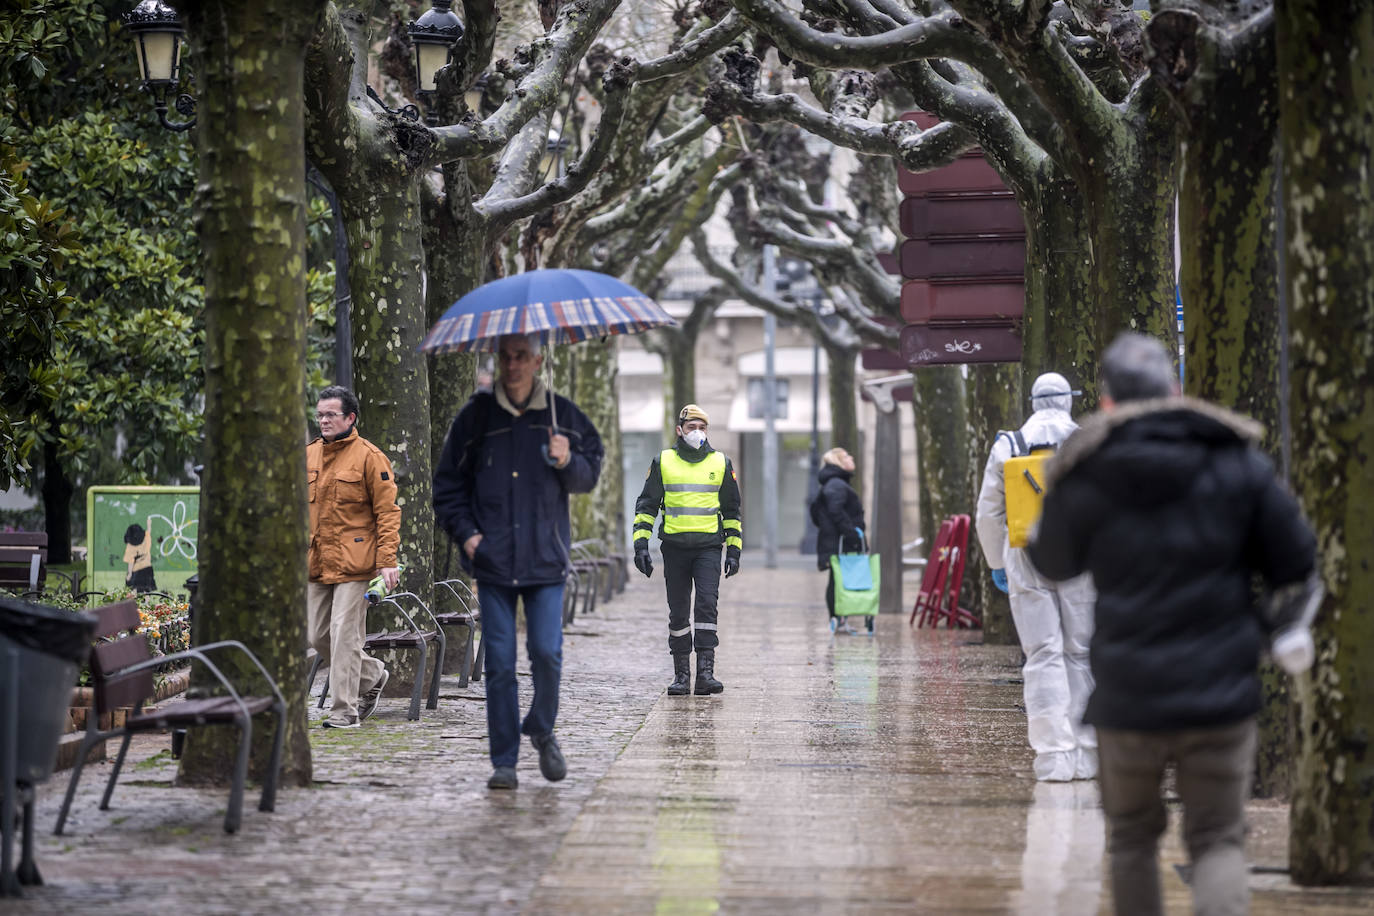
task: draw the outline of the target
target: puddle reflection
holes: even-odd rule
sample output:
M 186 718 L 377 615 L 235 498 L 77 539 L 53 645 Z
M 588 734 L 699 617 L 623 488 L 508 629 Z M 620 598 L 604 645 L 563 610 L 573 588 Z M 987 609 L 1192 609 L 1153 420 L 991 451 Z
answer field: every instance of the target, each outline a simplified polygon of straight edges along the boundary
M 1013 894 L 1012 911 L 1027 916 L 1051 913 L 1066 916 L 1098 913 L 1102 892 L 1105 828 L 1096 782 L 1076 781 L 1068 783 L 1037 782 L 1026 822 L 1026 837 L 1021 870 L 1021 890 Z

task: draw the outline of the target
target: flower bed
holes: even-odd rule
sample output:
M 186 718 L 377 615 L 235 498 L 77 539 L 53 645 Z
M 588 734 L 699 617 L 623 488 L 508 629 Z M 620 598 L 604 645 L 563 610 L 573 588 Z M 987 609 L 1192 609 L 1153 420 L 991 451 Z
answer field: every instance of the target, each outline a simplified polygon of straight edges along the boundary
M 153 658 L 181 652 L 190 647 L 190 619 L 188 602 L 182 598 L 169 599 L 162 595 L 137 594 L 127 587 L 108 592 L 96 601 L 98 605 L 112 604 L 132 598 L 137 600 L 141 623 L 138 632 L 146 638 Z M 84 603 L 78 603 L 62 591 L 45 591 L 39 602 L 47 605 L 76 612 L 86 611 L 89 607 Z M 159 683 L 164 679 L 175 663 L 155 669 L 155 675 Z M 90 683 L 89 668 L 83 668 L 78 684 L 83 686 Z

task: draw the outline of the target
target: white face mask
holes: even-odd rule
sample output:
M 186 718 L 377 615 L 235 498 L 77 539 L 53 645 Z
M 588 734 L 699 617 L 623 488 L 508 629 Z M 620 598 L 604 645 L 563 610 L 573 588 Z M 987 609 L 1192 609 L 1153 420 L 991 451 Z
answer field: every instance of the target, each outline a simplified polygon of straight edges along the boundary
M 698 449 L 706 442 L 706 432 L 700 429 L 696 429 L 686 433 L 683 437 L 684 441 L 693 449 Z

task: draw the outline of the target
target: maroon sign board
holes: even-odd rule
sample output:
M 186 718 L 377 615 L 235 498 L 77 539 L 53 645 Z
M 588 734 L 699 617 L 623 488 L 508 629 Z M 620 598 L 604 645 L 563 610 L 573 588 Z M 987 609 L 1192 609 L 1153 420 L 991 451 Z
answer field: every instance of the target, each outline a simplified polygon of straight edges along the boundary
M 964 236 L 988 235 L 1017 236 L 1024 235 L 1025 227 L 1020 208 L 1010 191 L 986 191 L 921 197 L 906 197 L 900 205 L 900 228 L 906 238 L 924 238 L 955 235 Z
M 910 280 L 903 284 L 901 294 L 901 315 L 909 323 L 925 323 L 958 320 L 971 320 L 995 318 L 1018 319 L 1024 315 L 1024 284 L 1019 278 L 1000 280 L 967 279 L 945 280 Z
M 866 347 L 861 350 L 861 365 L 864 370 L 894 372 L 908 370 L 907 362 L 898 353 L 883 347 Z
M 898 181 L 900 190 L 907 195 L 924 195 L 942 192 L 975 191 L 997 191 L 1007 189 L 997 172 L 985 162 L 980 153 L 964 154 L 951 164 L 927 172 L 915 173 L 899 166 Z
M 955 238 L 912 239 L 903 242 L 899 250 L 899 256 L 902 276 L 908 279 L 920 279 L 966 277 L 1024 277 L 1026 247 L 1024 238 Z
M 903 328 L 900 340 L 901 352 L 909 367 L 913 369 L 926 366 L 977 363 L 1018 362 L 1022 354 L 1022 340 L 1018 325 L 1008 323 L 999 325 L 966 323 L 942 325 L 908 325 Z

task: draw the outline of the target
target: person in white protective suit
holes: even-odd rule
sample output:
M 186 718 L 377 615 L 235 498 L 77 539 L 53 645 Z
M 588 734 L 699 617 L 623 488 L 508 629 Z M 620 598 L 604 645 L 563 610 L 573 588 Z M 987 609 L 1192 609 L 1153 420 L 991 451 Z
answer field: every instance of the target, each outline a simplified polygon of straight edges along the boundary
M 988 459 L 977 505 L 976 532 L 996 586 L 1009 594 L 1012 614 L 1026 660 L 1023 669 L 1024 699 L 1028 720 L 1028 741 L 1035 753 L 1034 772 L 1038 780 L 1058 782 L 1094 778 L 1097 772 L 1096 736 L 1092 727 L 1082 724 L 1082 715 L 1093 686 L 1088 654 L 1093 625 L 1095 594 L 1089 575 L 1058 584 L 1038 574 L 1023 549 L 1008 546 L 1003 464 L 1014 455 L 1012 436 L 998 435 Z M 1019 430 L 1027 446 L 1058 445 L 1078 427 L 1070 415 L 1073 392 L 1064 376 L 1051 372 L 1038 377 L 1031 388 L 1032 415 Z

